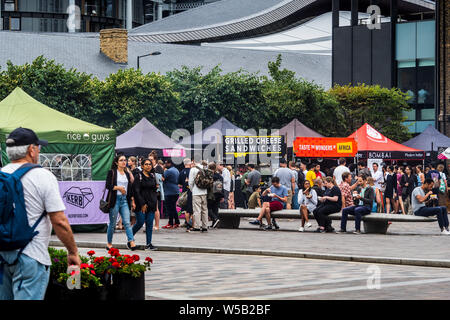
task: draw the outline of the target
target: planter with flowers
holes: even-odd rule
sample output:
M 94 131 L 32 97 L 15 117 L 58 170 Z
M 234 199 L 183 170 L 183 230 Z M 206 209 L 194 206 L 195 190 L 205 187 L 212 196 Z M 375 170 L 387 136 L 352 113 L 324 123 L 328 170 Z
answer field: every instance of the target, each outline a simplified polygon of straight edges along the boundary
M 88 299 L 99 300 L 145 300 L 145 271 L 150 270 L 150 264 L 154 261 L 149 257 L 145 258 L 144 262 L 140 263 L 140 257 L 137 255 L 121 255 L 118 249 L 113 248 L 108 252 L 110 257 L 100 256 L 98 258 L 92 250 L 87 253 L 88 257 L 80 256 L 82 262 L 80 270 L 81 286 L 81 290 L 74 289 L 72 290 L 68 289 L 66 283 L 71 275 L 67 273 L 67 251 L 49 248 L 52 263 L 50 281 L 46 297 L 48 299 L 57 300 L 66 299 L 77 300 L 77 297 L 84 300 Z
M 67 251 L 49 248 L 49 251 L 52 263 L 50 270 L 50 277 L 45 299 L 48 300 L 98 300 L 106 300 L 107 296 L 107 292 L 106 288 L 96 273 L 93 265 L 89 263 L 89 258 L 80 256 L 82 263 L 80 267 L 80 285 L 81 289 L 69 289 L 67 286 L 67 281 L 70 276 L 75 274 L 75 270 L 70 274 L 67 273 Z

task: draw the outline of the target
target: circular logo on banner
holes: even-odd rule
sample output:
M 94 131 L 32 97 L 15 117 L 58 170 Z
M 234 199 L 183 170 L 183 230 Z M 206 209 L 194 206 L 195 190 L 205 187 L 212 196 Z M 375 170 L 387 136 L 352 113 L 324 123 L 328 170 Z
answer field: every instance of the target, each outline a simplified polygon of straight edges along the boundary
M 87 141 L 90 139 L 90 135 L 87 133 L 86 132 L 83 136 L 83 139 Z
M 375 142 L 386 143 L 387 143 L 387 138 L 382 136 L 380 133 L 369 125 L 367 125 L 367 134 L 369 139 Z

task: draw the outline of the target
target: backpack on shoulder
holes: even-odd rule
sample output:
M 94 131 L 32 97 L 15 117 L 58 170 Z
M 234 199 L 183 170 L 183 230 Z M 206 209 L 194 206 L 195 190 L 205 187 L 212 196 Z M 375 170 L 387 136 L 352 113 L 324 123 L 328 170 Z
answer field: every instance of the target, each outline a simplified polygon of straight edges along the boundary
M 213 185 L 213 173 L 211 170 L 205 169 L 199 169 L 199 171 L 196 176 L 194 182 L 197 187 L 201 189 L 210 189 Z
M 21 181 L 22 177 L 31 170 L 42 166 L 29 163 L 22 166 L 11 174 L 0 171 L 0 251 L 10 251 L 19 250 L 16 260 L 13 264 L 17 262 L 20 255 L 25 248 L 39 232 L 35 230 L 38 225 L 46 214 L 44 211 L 37 221 L 30 228 L 25 204 L 23 188 Z M 6 263 L 0 255 L 0 283 L 3 281 L 1 276 L 3 264 Z

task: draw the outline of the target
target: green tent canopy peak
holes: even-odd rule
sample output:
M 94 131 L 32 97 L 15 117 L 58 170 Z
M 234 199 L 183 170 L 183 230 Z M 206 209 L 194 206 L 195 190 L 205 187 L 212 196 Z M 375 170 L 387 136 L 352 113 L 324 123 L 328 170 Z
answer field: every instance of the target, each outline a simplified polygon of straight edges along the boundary
M 114 129 L 105 128 L 77 119 L 47 106 L 36 100 L 19 87 L 16 87 L 0 104 L 0 142 L 5 142 L 7 136 L 10 132 L 19 127 L 29 128 L 36 132 L 40 139 L 46 140 L 51 143 L 90 144 L 115 144 L 116 133 Z

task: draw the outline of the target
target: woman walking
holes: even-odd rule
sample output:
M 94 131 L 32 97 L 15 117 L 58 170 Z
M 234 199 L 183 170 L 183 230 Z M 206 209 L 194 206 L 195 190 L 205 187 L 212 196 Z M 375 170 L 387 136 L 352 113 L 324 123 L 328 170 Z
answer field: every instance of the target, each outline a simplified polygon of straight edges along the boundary
M 421 165 L 417 165 L 416 168 L 417 182 L 417 186 L 420 187 L 421 187 L 424 182 L 425 178 L 425 176 L 423 172 L 423 169 Z
M 301 221 L 301 227 L 297 230 L 300 232 L 304 232 L 305 228 L 311 228 L 312 224 L 309 221 L 309 214 L 313 212 L 316 208 L 318 203 L 317 194 L 315 190 L 311 188 L 310 182 L 308 180 L 304 180 L 303 188 L 298 191 L 298 203 L 300 207 Z
M 107 231 L 107 249 L 109 250 L 112 246 L 112 242 L 118 214 L 120 213 L 126 233 L 128 242 L 127 243 L 127 247 L 131 250 L 135 250 L 136 248 L 130 223 L 130 208 L 132 208 L 132 199 L 131 195 L 132 185 L 130 173 L 126 170 L 127 160 L 124 155 L 119 155 L 114 158 L 111 169 L 108 173 L 106 181 L 106 188 L 108 191 L 108 195 L 110 210 L 109 216 L 110 220 Z
M 145 232 L 146 230 L 146 244 L 145 249 L 154 250 L 154 246 L 152 244 L 153 223 L 157 206 L 157 185 L 156 178 L 151 160 L 147 159 L 142 163 L 143 171 L 135 175 L 135 181 L 133 184 L 135 207 L 137 221 L 132 230 L 134 236 L 137 233 L 145 223 L 146 225 Z

